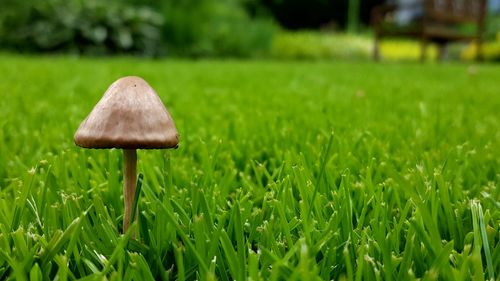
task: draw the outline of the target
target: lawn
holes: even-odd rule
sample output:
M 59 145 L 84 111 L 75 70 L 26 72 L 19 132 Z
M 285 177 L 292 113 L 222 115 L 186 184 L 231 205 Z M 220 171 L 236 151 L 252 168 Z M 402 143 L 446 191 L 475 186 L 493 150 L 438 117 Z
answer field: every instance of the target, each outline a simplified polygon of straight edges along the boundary
M 261 61 L 148 61 L 131 58 L 24 57 L 2 54 L 0 62 L 0 279 L 35 280 L 49 279 L 68 280 L 80 279 L 143 280 L 343 280 L 481 280 L 500 276 L 500 118 L 499 65 L 432 64 L 283 62 Z M 73 145 L 73 134 L 109 85 L 119 77 L 132 74 L 144 77 L 158 93 L 173 117 L 182 139 L 178 150 L 139 150 L 138 170 L 144 177 L 139 205 L 139 220 L 126 235 L 122 235 L 122 155 L 120 150 L 86 150 Z M 135 240 L 130 233 L 139 232 Z

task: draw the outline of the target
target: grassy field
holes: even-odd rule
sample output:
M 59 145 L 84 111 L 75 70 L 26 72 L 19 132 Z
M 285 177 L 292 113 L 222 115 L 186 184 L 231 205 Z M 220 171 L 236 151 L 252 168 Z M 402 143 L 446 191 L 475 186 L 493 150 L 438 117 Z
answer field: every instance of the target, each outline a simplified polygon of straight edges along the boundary
M 309 63 L 217 61 L 145 61 L 130 58 L 100 59 L 77 59 L 66 57 L 24 57 L 0 54 L 0 279 L 33 280 L 52 279 L 123 280 L 329 280 L 480 280 L 500 277 L 500 65 L 491 65 L 335 63 Z M 139 150 L 138 169 L 144 176 L 139 204 L 140 220 L 131 229 L 139 233 L 137 239 L 131 239 L 131 231 L 122 236 L 122 155 L 120 150 L 87 150 L 74 146 L 73 133 L 110 84 L 119 77 L 132 74 L 142 76 L 155 88 L 175 120 L 181 137 L 179 150 Z

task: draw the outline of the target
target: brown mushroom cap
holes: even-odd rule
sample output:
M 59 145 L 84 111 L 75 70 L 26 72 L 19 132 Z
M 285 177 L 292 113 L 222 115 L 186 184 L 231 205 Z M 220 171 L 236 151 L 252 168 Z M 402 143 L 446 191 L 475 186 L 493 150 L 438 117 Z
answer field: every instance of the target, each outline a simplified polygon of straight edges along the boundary
M 171 148 L 178 146 L 178 134 L 172 118 L 156 93 L 146 81 L 139 77 L 133 76 L 128 76 L 115 81 L 107 90 L 104 95 L 88 116 L 80 125 L 74 137 L 75 144 L 85 148 L 99 148 L 148 149 Z

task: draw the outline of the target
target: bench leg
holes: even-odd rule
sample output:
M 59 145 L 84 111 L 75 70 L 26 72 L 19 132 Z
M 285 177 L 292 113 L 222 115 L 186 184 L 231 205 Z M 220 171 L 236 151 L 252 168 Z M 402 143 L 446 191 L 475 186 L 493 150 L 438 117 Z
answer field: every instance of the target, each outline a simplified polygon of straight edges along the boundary
M 421 49 L 420 60 L 421 62 L 425 62 L 426 61 L 427 53 L 428 42 L 426 38 L 422 38 L 421 43 Z
M 482 40 L 480 39 L 478 39 L 476 45 L 476 60 L 479 61 L 483 61 L 484 58 L 483 57 L 482 47 L 483 43 L 482 45 Z
M 439 61 L 443 61 L 447 58 L 448 52 L 447 44 L 445 43 L 440 43 L 438 49 L 438 57 Z
M 380 59 L 379 41 L 379 36 L 377 35 L 375 35 L 373 49 L 373 58 L 375 61 L 379 61 Z

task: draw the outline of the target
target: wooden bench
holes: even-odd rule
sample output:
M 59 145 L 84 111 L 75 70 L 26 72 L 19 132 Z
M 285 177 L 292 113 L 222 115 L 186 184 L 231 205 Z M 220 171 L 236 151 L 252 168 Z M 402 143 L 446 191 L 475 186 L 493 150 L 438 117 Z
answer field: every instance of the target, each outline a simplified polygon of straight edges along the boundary
M 418 38 L 421 43 L 421 59 L 423 62 L 426 58 L 427 47 L 430 42 L 438 44 L 439 50 L 438 58 L 442 59 L 446 54 L 446 47 L 449 42 L 460 41 L 469 41 L 474 40 L 477 45 L 477 58 L 482 59 L 482 38 L 484 30 L 486 10 L 486 0 L 417 0 L 406 6 L 394 4 L 390 4 L 377 6 L 372 10 L 372 22 L 374 29 L 375 36 L 373 52 L 373 56 L 375 60 L 380 59 L 379 44 L 381 38 L 386 37 L 398 37 L 402 36 L 407 37 Z M 416 11 L 417 16 L 406 26 L 398 26 L 396 22 L 397 15 L 402 9 L 409 11 Z M 471 29 L 468 32 L 463 29 Z

